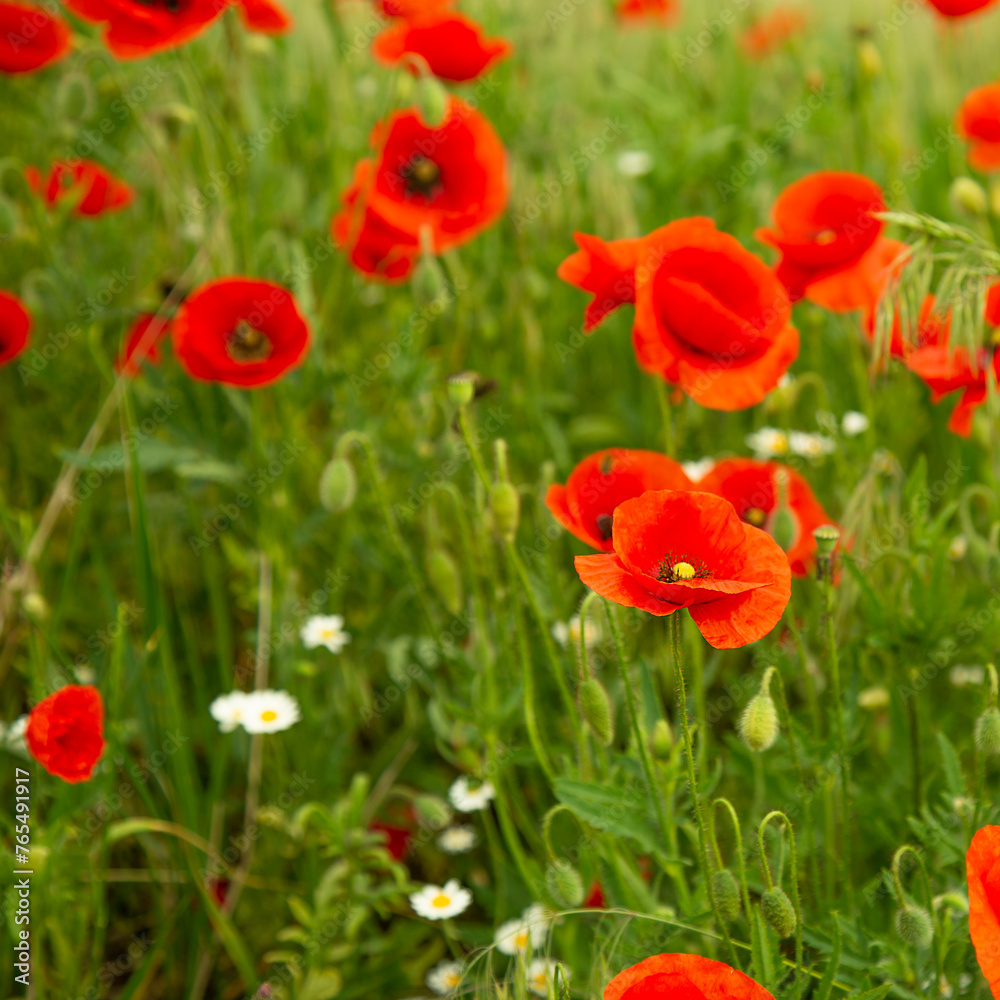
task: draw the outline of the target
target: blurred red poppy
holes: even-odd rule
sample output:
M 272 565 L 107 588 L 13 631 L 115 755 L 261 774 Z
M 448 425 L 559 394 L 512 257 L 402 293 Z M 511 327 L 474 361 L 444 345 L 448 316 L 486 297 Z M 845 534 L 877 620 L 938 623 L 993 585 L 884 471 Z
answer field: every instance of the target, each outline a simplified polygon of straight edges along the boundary
M 174 351 L 185 370 L 196 379 L 242 387 L 256 387 L 272 383 L 302 361 L 309 348 L 309 329 L 288 289 L 269 282 L 242 277 L 226 277 L 207 282 L 185 299 L 172 323 Z
M 592 454 L 579 463 L 571 473 L 565 486 L 553 483 L 549 488 L 545 500 L 546 506 L 560 524 L 583 542 L 606 552 L 612 552 L 612 516 L 615 509 L 622 501 L 636 497 L 649 490 L 688 490 L 692 484 L 678 462 L 660 453 L 646 450 L 614 448 Z
M 29 751 L 45 770 L 69 783 L 77 783 L 89 780 L 104 749 L 104 713 L 102 700 L 96 688 L 89 686 L 70 685 L 60 689 L 37 704 L 30 713 L 25 732 L 25 740 Z
M 505 207 L 509 190 L 506 151 L 487 119 L 458 98 L 451 98 L 444 119 L 436 129 L 426 125 L 415 108 L 395 113 L 373 130 L 371 144 L 379 153 L 377 160 L 363 159 L 356 166 L 352 184 L 342 196 L 344 207 L 332 221 L 332 231 L 338 245 L 347 252 L 353 264 L 365 274 L 392 280 L 407 276 L 425 240 L 435 254 L 467 242 L 498 220 Z
M 986 826 L 977 831 L 972 840 L 966 856 L 969 906 L 969 931 L 979 964 L 995 1000 L 1000 1000 L 1000 826 Z
M 807 576 L 814 566 L 817 545 L 813 535 L 814 528 L 832 522 L 813 493 L 809 484 L 795 469 L 773 462 L 761 462 L 750 459 L 732 459 L 719 462 L 699 483 L 699 489 L 716 494 L 731 503 L 739 517 L 745 522 L 772 534 L 779 496 L 775 478 L 777 471 L 782 470 L 787 477 L 786 508 L 790 514 L 794 533 L 790 543 L 785 549 L 792 573 L 797 576 Z
M 989 7 L 993 4 L 996 0 L 928 0 L 928 3 L 944 16 L 951 17 L 961 17 Z
M 71 39 L 69 27 L 60 19 L 52 16 L 40 7 L 20 3 L 0 2 L 0 72 L 11 74 L 27 73 L 42 69 L 64 58 L 71 49 Z
M 786 292 L 771 269 L 730 235 L 717 231 L 711 219 L 697 217 L 671 222 L 643 239 L 636 267 L 636 307 L 632 344 L 641 367 L 678 386 L 699 404 L 713 409 L 734 410 L 758 404 L 776 385 L 798 354 L 799 332 L 790 325 L 790 305 Z
M 441 79 L 459 83 L 473 80 L 493 67 L 512 52 L 512 45 L 503 38 L 487 38 L 479 24 L 461 14 L 444 11 L 400 21 L 387 28 L 372 41 L 373 54 L 383 64 L 394 65 L 408 57 L 418 57 L 426 63 L 430 73 Z
M 451 6 L 454 0 L 375 0 L 375 9 L 386 17 L 397 18 L 410 18 Z
M 606 909 L 606 898 L 600 882 L 595 880 L 592 884 L 588 893 L 581 906 L 586 909 Z
M 585 310 L 584 333 L 589 333 L 619 306 L 635 302 L 635 269 L 642 240 L 638 239 L 624 239 L 607 242 L 596 236 L 575 232 L 574 240 L 580 249 L 562 262 L 557 271 L 558 277 L 575 287 L 593 293 L 593 298 Z
M 237 0 L 237 9 L 242 22 L 247 29 L 252 31 L 270 34 L 281 34 L 290 30 L 294 25 L 293 19 L 287 10 L 274 0 Z
M 618 18 L 625 23 L 629 23 L 653 20 L 668 25 L 675 23 L 679 17 L 681 8 L 678 0 L 618 0 L 616 11 Z
M 170 334 L 170 320 L 165 317 L 159 317 L 154 314 L 143 313 L 138 316 L 127 332 L 122 352 L 116 364 L 116 369 L 129 377 L 137 377 L 143 363 L 158 365 L 161 360 L 160 342 Z M 140 360 L 135 357 L 141 344 L 145 348 Z
M 805 17 L 801 10 L 791 7 L 777 6 L 754 22 L 740 37 L 740 46 L 750 58 L 761 58 L 780 48 L 783 44 L 802 32 L 805 26 Z
M 916 348 L 947 344 L 950 331 L 950 317 L 944 316 L 937 312 L 934 295 L 927 295 L 923 302 L 912 331 L 904 331 L 901 317 L 898 310 L 894 310 L 893 321 L 889 344 L 889 352 L 891 356 L 904 359 Z M 872 310 L 866 315 L 863 328 L 869 340 L 875 341 L 877 310 Z
M 851 172 L 819 171 L 801 178 L 784 189 L 772 207 L 773 227 L 757 229 L 755 236 L 761 241 L 779 250 L 782 256 L 774 270 L 794 302 L 804 296 L 813 300 L 813 285 L 825 279 L 831 279 L 818 292 L 827 308 L 833 308 L 828 302 L 839 300 L 836 311 L 848 311 L 866 307 L 869 303 L 850 293 L 850 284 L 856 279 L 850 269 L 859 264 L 881 234 L 885 224 L 872 214 L 887 210 L 879 185 L 866 177 Z
M 767 533 L 742 521 L 729 501 L 708 493 L 667 490 L 646 492 L 642 496 L 622 502 L 614 511 L 612 530 L 613 554 L 577 556 L 574 564 L 583 583 L 610 601 L 663 617 L 686 607 L 707 642 L 715 648 L 737 648 L 764 637 L 778 624 L 790 597 L 790 567 L 784 552 Z
M 11 293 L 0 290 L 0 365 L 8 363 L 18 356 L 27 346 L 32 323 L 31 316 L 21 301 Z
M 971 165 L 986 172 L 1000 170 L 1000 81 L 975 88 L 965 96 L 956 116 L 955 128 L 959 135 L 970 142 L 968 160 Z
M 651 957 L 619 974 L 606 986 L 603 1000 L 663 1000 L 669 996 L 680 1000 L 774 1000 L 769 992 L 743 973 L 721 962 L 694 955 L 682 954 L 664 954 Z
M 376 819 L 369 826 L 370 831 L 384 834 L 386 838 L 385 846 L 390 855 L 397 861 L 404 860 L 409 851 L 409 847 L 413 837 L 413 829 L 390 824 Z
M 89 160 L 80 159 L 71 161 L 57 161 L 52 164 L 47 177 L 43 177 L 37 168 L 29 166 L 24 171 L 29 186 L 51 206 L 68 199 L 74 202 L 74 213 L 81 216 L 95 216 L 127 207 L 134 200 L 134 191 L 128 184 L 116 177 L 100 164 Z

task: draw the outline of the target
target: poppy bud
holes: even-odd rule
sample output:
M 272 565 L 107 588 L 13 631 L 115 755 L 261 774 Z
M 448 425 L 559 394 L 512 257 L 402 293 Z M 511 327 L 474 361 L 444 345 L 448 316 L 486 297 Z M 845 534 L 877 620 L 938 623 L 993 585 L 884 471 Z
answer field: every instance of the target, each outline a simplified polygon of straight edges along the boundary
M 730 922 L 736 919 L 741 910 L 739 886 L 732 872 L 724 868 L 715 872 L 712 878 L 711 889 L 713 898 L 720 914 L 723 919 Z
M 933 940 L 933 923 L 929 914 L 924 908 L 908 904 L 896 912 L 895 923 L 897 932 L 904 942 L 918 948 L 928 948 Z
M 453 812 L 449 805 L 442 799 L 433 795 L 418 795 L 413 802 L 413 807 L 419 822 L 435 830 L 442 829 L 450 823 L 453 816 Z
M 758 692 L 747 705 L 739 719 L 737 727 L 740 739 L 751 752 L 762 752 L 772 747 L 779 733 L 779 722 L 777 708 L 769 692 L 772 667 L 765 674 Z
M 823 525 L 813 530 L 813 535 L 817 543 L 818 549 L 818 553 L 820 557 L 828 557 L 832 555 L 840 538 L 840 530 L 834 525 Z
M 883 66 L 880 52 L 874 43 L 866 39 L 859 43 L 857 51 L 859 65 L 863 75 L 870 79 L 877 77 L 881 74 Z
M 573 909 L 580 906 L 584 898 L 584 885 L 580 874 L 577 869 L 567 862 L 559 860 L 548 864 L 546 871 L 546 887 L 555 902 L 561 907 L 568 909 Z
M 793 905 L 784 890 L 776 886 L 765 892 L 761 898 L 761 912 L 768 925 L 782 938 L 790 936 L 796 928 L 797 920 Z
M 785 470 L 780 469 L 775 472 L 774 481 L 778 495 L 778 504 L 772 516 L 770 527 L 770 533 L 779 546 L 785 551 L 789 550 L 796 540 L 797 528 L 795 519 L 787 504 L 787 495 L 788 475 Z
M 670 759 L 674 743 L 673 734 L 669 722 L 665 719 L 661 718 L 656 721 L 653 729 L 651 739 L 651 747 L 653 754 L 657 759 L 665 761 Z
M 449 377 L 447 385 L 449 398 L 454 405 L 461 407 L 469 404 L 474 398 L 477 378 L 474 372 L 461 372 Z
M 500 482 L 493 485 L 491 492 L 491 499 L 490 504 L 496 530 L 506 541 L 512 541 L 515 536 L 519 521 L 520 509 L 520 499 L 515 487 L 510 482 Z
M 974 734 L 977 748 L 983 755 L 993 755 L 1000 754 L 1000 709 L 994 706 L 987 709 L 976 719 Z
M 423 307 L 428 307 L 440 301 L 444 302 L 443 294 L 445 290 L 446 282 L 444 274 L 436 255 L 424 252 L 420 257 L 414 270 L 411 282 L 412 291 L 417 304 Z
M 989 206 L 986 191 L 974 180 L 965 176 L 959 176 L 953 181 L 949 193 L 949 199 L 955 208 L 971 216 L 982 216 L 986 214 Z
M 319 481 L 319 497 L 323 506 L 332 513 L 339 513 L 348 509 L 354 502 L 357 490 L 357 479 L 353 466 L 346 457 L 334 457 L 324 468 Z
M 22 598 L 22 607 L 29 617 L 42 620 L 48 617 L 49 611 L 49 607 L 43 596 L 38 591 L 28 591 Z
M 445 116 L 449 99 L 447 91 L 437 78 L 429 74 L 424 74 L 420 78 L 416 86 L 415 102 L 421 117 L 426 125 L 432 128 L 436 127 L 441 123 Z
M 963 559 L 967 553 L 969 548 L 968 540 L 965 535 L 959 534 L 954 537 L 949 544 L 947 554 L 949 559 L 955 561 Z
M 614 739 L 614 722 L 609 695 L 601 683 L 596 678 L 589 678 L 580 684 L 579 693 L 581 713 L 597 739 L 606 748 L 611 745 Z
M 463 605 L 463 592 L 462 581 L 459 569 L 453 557 L 443 548 L 434 548 L 426 556 L 426 570 L 432 586 L 447 610 L 453 615 L 458 615 Z

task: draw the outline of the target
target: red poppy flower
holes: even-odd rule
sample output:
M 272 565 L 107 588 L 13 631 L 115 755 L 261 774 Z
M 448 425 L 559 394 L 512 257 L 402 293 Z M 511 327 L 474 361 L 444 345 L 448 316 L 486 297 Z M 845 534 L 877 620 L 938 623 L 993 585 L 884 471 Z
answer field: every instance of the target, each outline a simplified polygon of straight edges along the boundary
M 602 887 L 599 881 L 595 880 L 581 906 L 586 909 L 606 909 L 606 898 Z
M 614 512 L 612 530 L 613 554 L 577 556 L 574 563 L 582 582 L 608 600 L 662 617 L 686 607 L 705 639 L 716 648 L 736 648 L 764 637 L 777 625 L 790 598 L 790 567 L 784 552 L 767 533 L 741 520 L 730 502 L 710 493 L 654 490 L 620 504 Z
M 89 686 L 70 685 L 60 689 L 37 704 L 29 715 L 25 735 L 26 744 L 32 756 L 50 773 L 71 784 L 89 780 L 103 752 L 105 744 L 103 739 L 104 717 L 103 703 L 96 688 Z
M 699 484 L 699 488 L 722 497 L 732 504 L 737 514 L 747 523 L 771 533 L 780 495 L 774 478 L 779 469 L 787 475 L 786 504 L 794 526 L 794 538 L 785 550 L 793 575 L 807 576 L 815 564 L 816 542 L 813 536 L 813 529 L 832 522 L 813 493 L 808 483 L 795 469 L 772 462 L 761 462 L 750 459 L 732 459 L 718 462 Z
M 680 13 L 680 3 L 676 0 L 618 0 L 616 11 L 618 18 L 625 23 L 632 23 L 646 21 L 658 21 L 665 25 L 670 25 L 676 22 Z
M 956 131 L 970 143 L 968 158 L 971 165 L 981 170 L 988 172 L 1000 169 L 1000 81 L 975 88 L 966 95 L 957 113 L 955 125 Z
M 106 212 L 119 210 L 129 205 L 134 199 L 133 189 L 125 182 L 116 177 L 100 164 L 89 160 L 79 159 L 68 162 L 58 161 L 53 163 L 46 178 L 34 167 L 26 167 L 24 173 L 30 187 L 44 198 L 49 207 L 68 199 L 74 201 L 74 213 L 81 216 L 97 216 Z
M 294 25 L 293 17 L 275 0 L 237 0 L 237 7 L 240 18 L 246 28 L 252 31 L 270 34 L 281 34 L 290 30 Z
M 116 364 L 116 369 L 129 377 L 138 376 L 142 363 L 158 365 L 161 360 L 160 342 L 170 333 L 170 321 L 165 317 L 159 317 L 154 314 L 143 313 L 138 316 L 127 332 L 123 351 Z M 136 361 L 135 356 L 140 344 L 145 345 L 142 359 Z M 151 324 L 155 328 L 147 338 Z
M 741 972 L 721 962 L 694 955 L 682 954 L 664 954 L 651 957 L 619 974 L 606 986 L 603 1000 L 663 1000 L 667 997 L 674 997 L 678 1000 L 773 1000 L 772 994 Z
M 369 827 L 371 831 L 382 833 L 386 836 L 386 848 L 391 856 L 398 861 L 402 860 L 408 855 L 410 843 L 413 837 L 413 829 L 402 827 L 376 820 L 371 823 Z
M 961 17 L 976 12 L 992 5 L 996 0 L 927 0 L 941 14 L 948 17 Z
M 916 348 L 947 344 L 950 332 L 950 317 L 940 315 L 936 310 L 935 296 L 927 295 L 924 300 L 913 331 L 904 331 L 898 310 L 894 311 L 892 331 L 890 336 L 889 351 L 892 356 L 905 360 Z M 869 340 L 873 341 L 875 336 L 877 311 L 873 309 L 866 315 L 863 327 Z
M 782 256 L 775 270 L 794 302 L 806 295 L 817 282 L 837 276 L 841 282 L 849 282 L 854 275 L 843 273 L 859 263 L 881 234 L 885 225 L 872 214 L 886 210 L 884 198 L 878 185 L 866 177 L 851 172 L 819 171 L 804 177 L 785 188 L 778 197 L 772 209 L 773 228 L 759 228 L 755 235 L 761 241 L 778 249 Z M 851 303 L 843 312 L 865 307 L 869 302 L 850 299 Z M 837 283 L 823 288 L 827 301 L 836 293 Z
M 21 301 L 13 294 L 0 290 L 0 365 L 8 363 L 19 355 L 27 345 L 32 322 L 30 315 Z
M 637 298 L 632 342 L 641 367 L 676 385 L 702 406 L 729 411 L 757 404 L 772 390 L 798 354 L 799 332 L 789 325 L 791 307 L 786 292 L 771 270 L 733 237 L 716 230 L 712 220 L 699 217 L 675 221 L 644 238 L 635 272 Z
M 0 2 L 0 72 L 15 74 L 33 72 L 53 64 L 67 55 L 71 47 L 70 31 L 65 22 L 52 16 L 39 7 L 18 3 Z
M 388 18 L 412 18 L 450 6 L 453 0 L 375 0 L 376 10 Z
M 801 33 L 805 26 L 805 17 L 801 11 L 790 7 L 778 6 L 757 21 L 740 36 L 740 44 L 746 54 L 755 59 L 764 57 L 777 49 L 796 35 Z
M 969 905 L 969 930 L 979 964 L 995 1000 L 1000 1000 L 1000 826 L 986 826 L 976 832 L 967 853 L 967 874 Z
M 189 375 L 197 379 L 241 387 L 261 386 L 272 383 L 303 360 L 309 345 L 309 330 L 291 293 L 281 286 L 269 282 L 241 277 L 227 277 L 208 282 L 185 299 L 172 323 L 174 352 Z
M 905 358 L 906 365 L 926 383 L 932 391 L 933 402 L 937 402 L 945 395 L 960 389 L 962 393 L 949 419 L 948 429 L 964 437 L 971 433 L 974 410 L 986 401 L 988 388 L 988 370 L 992 368 L 995 379 L 1000 380 L 1000 351 L 979 350 L 974 366 L 968 352 L 963 346 L 952 350 L 946 342 L 917 348 Z
M 473 80 L 489 70 L 511 53 L 512 47 L 507 40 L 500 38 L 487 38 L 479 24 L 464 15 L 442 11 L 398 22 L 385 30 L 374 39 L 372 45 L 374 55 L 382 64 L 395 65 L 408 56 L 419 57 L 425 61 L 431 74 L 441 79 L 459 83 Z
M 593 298 L 585 310 L 584 333 L 589 333 L 619 306 L 635 302 L 635 270 L 642 241 L 638 239 L 624 239 L 607 242 L 596 236 L 576 232 L 573 237 L 579 249 L 560 264 L 557 274 L 562 280 L 582 290 L 593 293 Z
M 657 452 L 633 449 L 613 448 L 592 454 L 577 465 L 568 478 L 566 485 L 551 484 L 544 502 L 556 520 L 576 537 L 595 548 L 612 553 L 612 514 L 621 502 L 639 496 L 649 490 L 688 490 L 692 485 L 680 464 L 667 456 Z
M 347 251 L 353 264 L 366 274 L 391 279 L 405 277 L 419 252 L 422 232 L 436 254 L 469 241 L 497 220 L 506 205 L 508 194 L 506 151 L 487 119 L 458 98 L 451 98 L 443 121 L 436 129 L 426 125 L 415 108 L 395 113 L 373 131 L 371 143 L 379 152 L 377 161 L 366 159 L 357 164 L 352 184 L 342 196 L 344 208 L 332 221 L 332 231 L 337 244 Z

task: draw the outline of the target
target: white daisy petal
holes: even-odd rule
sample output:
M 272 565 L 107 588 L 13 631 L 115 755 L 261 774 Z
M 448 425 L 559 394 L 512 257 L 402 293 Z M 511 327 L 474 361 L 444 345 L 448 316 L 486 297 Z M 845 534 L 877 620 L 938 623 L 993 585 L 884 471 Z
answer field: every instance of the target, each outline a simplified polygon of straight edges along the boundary
M 710 457 L 704 457 L 698 460 L 681 463 L 684 472 L 692 482 L 697 482 L 704 478 L 715 466 L 715 459 Z
M 419 890 L 410 894 L 409 899 L 413 910 L 419 915 L 431 920 L 440 920 L 459 915 L 467 909 L 472 901 L 472 893 L 461 886 L 457 879 L 450 879 L 443 887 L 430 884 L 425 885 Z
M 456 991 L 461 983 L 463 975 L 463 966 L 460 962 L 446 960 L 439 963 L 427 973 L 426 984 L 435 994 L 446 996 Z
M 477 842 L 477 835 L 475 829 L 470 826 L 453 826 L 440 833 L 437 842 L 439 848 L 449 854 L 456 854 L 468 852 L 474 848 Z
M 552 959 L 544 958 L 536 958 L 529 964 L 526 971 L 529 990 L 536 995 L 543 997 L 547 996 L 549 986 L 553 981 L 556 967 L 559 963 Z M 563 973 L 569 978 L 568 972 L 563 965 Z
M 453 783 L 449 790 L 448 797 L 452 804 L 458 811 L 466 813 L 485 810 L 490 802 L 495 796 L 495 789 L 489 781 L 482 782 L 476 787 L 472 787 L 470 781 L 466 776 L 461 776 Z
M 526 954 L 532 950 L 532 936 L 529 928 L 523 919 L 513 919 L 505 922 L 495 929 L 494 942 L 498 951 L 506 955 Z
M 754 452 L 757 459 L 764 460 L 784 455 L 788 453 L 790 446 L 789 436 L 782 430 L 770 427 L 764 427 L 748 435 L 745 439 L 746 443 Z
M 247 696 L 245 692 L 239 690 L 235 690 L 219 696 L 210 704 L 209 709 L 211 716 L 218 723 L 220 732 L 226 733 L 234 731 L 243 721 Z
M 849 437 L 853 437 L 863 433 L 868 430 L 870 423 L 869 419 L 865 414 L 858 411 L 846 411 L 842 417 L 841 426 L 842 432 Z
M 267 689 L 246 694 L 242 709 L 243 717 L 240 721 L 246 731 L 255 734 L 266 734 L 286 730 L 300 720 L 301 714 L 298 701 L 287 692 Z
M 344 618 L 339 615 L 318 615 L 307 619 L 300 632 L 301 639 L 306 648 L 311 649 L 323 646 L 335 654 L 340 653 L 346 644 L 351 641 L 351 635 L 344 630 Z

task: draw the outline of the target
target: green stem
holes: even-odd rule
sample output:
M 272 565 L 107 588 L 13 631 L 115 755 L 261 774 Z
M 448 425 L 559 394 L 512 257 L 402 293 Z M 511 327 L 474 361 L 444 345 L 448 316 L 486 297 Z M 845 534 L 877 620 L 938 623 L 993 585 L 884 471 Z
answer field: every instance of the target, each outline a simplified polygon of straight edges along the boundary
M 764 842 L 764 830 L 772 818 L 781 818 L 788 832 L 791 858 L 793 901 L 796 918 L 795 940 L 796 958 L 796 974 L 795 985 L 796 995 L 800 996 L 808 978 L 803 967 L 803 941 L 802 910 L 799 889 L 799 876 L 796 844 L 794 830 L 790 821 L 784 813 L 775 809 L 763 819 L 758 829 L 758 844 L 762 866 L 768 888 L 773 888 Z
M 738 817 L 734 807 L 728 799 L 720 797 L 713 802 L 711 812 L 711 838 L 718 864 L 722 868 L 722 861 L 716 838 L 715 827 L 715 808 L 721 804 L 729 813 L 733 829 L 740 884 L 743 898 L 744 910 L 749 920 L 751 912 L 751 906 L 741 831 Z

